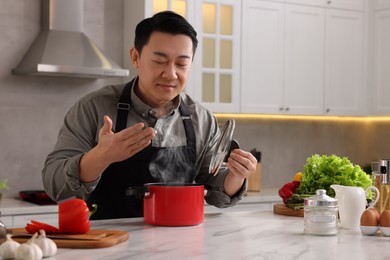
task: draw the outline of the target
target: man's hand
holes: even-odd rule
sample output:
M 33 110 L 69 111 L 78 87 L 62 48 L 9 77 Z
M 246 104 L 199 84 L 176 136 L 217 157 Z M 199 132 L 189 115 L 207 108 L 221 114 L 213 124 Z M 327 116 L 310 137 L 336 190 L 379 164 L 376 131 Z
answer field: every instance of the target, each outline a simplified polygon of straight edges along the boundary
M 244 151 L 240 149 L 234 149 L 230 154 L 227 164 L 229 171 L 224 183 L 225 193 L 230 196 L 232 196 L 240 190 L 245 179 L 252 175 L 256 169 L 257 161 L 255 157 L 251 153 Z
M 117 133 L 112 132 L 112 121 L 108 116 L 104 116 L 104 123 L 99 132 L 99 137 L 98 144 L 81 158 L 80 165 L 80 181 L 85 182 L 90 182 L 96 180 L 110 164 L 128 159 L 146 147 L 150 144 L 155 135 L 153 128 L 149 127 L 144 129 L 144 123 L 138 123 L 123 130 Z
M 104 155 L 104 160 L 109 164 L 127 159 L 147 147 L 151 142 L 155 135 L 152 127 L 144 128 L 144 123 L 138 123 L 123 130 L 117 133 L 112 133 L 112 120 L 108 116 L 104 116 L 104 124 L 99 132 L 99 140 L 96 149 L 100 150 L 100 153 Z

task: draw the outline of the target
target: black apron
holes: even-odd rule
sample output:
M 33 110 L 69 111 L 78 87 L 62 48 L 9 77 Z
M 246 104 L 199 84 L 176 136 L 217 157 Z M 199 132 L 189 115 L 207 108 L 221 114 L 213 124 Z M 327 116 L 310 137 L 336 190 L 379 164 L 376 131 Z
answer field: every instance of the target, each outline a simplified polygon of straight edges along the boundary
M 153 147 L 150 145 L 143 150 L 126 160 L 112 164 L 104 171 L 98 184 L 87 200 L 87 203 L 90 209 L 92 204 L 97 204 L 98 208 L 95 214 L 92 215 L 90 219 L 105 219 L 135 217 L 143 217 L 143 200 L 135 196 L 126 196 L 126 189 L 133 187 L 142 187 L 145 183 L 168 182 L 173 182 L 192 183 L 195 177 L 196 143 L 195 134 L 191 118 L 182 100 L 179 107 L 186 133 L 187 141 L 187 146 L 177 147 Z M 131 103 L 131 90 L 134 79 L 125 86 L 118 104 L 118 111 L 115 132 L 119 132 L 127 127 L 127 118 Z M 167 171 L 173 175 L 168 177 L 164 177 L 159 174 Z

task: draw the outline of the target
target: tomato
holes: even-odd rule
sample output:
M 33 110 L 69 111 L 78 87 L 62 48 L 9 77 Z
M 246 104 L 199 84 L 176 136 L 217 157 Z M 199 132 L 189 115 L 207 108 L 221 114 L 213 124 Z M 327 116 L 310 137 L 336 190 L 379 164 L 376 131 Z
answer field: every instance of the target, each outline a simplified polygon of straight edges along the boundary
M 90 213 L 89 209 L 85 201 L 81 199 L 71 199 L 63 202 L 59 204 L 59 229 L 60 233 L 67 233 L 82 234 L 88 232 L 90 229 L 90 220 L 89 222 Z
M 31 220 L 31 223 L 27 223 L 25 227 L 26 231 L 31 234 L 38 233 L 39 233 L 39 230 L 43 230 L 48 234 L 58 233 L 58 228 L 55 227 L 51 225 L 45 223 L 39 222 L 35 220 Z

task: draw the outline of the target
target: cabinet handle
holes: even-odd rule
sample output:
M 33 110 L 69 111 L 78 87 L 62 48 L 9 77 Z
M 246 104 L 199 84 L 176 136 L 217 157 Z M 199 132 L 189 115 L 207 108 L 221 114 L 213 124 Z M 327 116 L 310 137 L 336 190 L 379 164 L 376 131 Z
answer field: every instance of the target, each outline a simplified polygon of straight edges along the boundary
M 329 113 L 330 111 L 330 109 L 328 107 L 326 110 L 326 113 Z
M 289 108 L 288 107 L 284 110 L 289 111 Z
M 329 0 L 327 2 L 327 4 L 331 4 L 332 2 L 333 1 Z
M 284 110 L 282 106 L 281 108 L 280 106 L 279 111 L 283 111 Z

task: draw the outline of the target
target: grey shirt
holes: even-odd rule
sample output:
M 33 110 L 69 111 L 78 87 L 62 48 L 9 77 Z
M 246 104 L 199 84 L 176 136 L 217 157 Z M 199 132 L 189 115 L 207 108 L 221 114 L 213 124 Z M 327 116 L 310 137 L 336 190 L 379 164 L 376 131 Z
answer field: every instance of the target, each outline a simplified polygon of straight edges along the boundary
M 43 183 L 46 191 L 52 199 L 56 201 L 75 196 L 87 199 L 89 195 L 97 185 L 100 179 L 93 182 L 83 183 L 79 179 L 80 158 L 98 144 L 99 131 L 103 124 L 103 115 L 108 115 L 113 121 L 113 126 L 115 126 L 117 114 L 117 105 L 125 84 L 107 86 L 89 94 L 80 99 L 67 113 L 59 133 L 57 142 L 52 152 L 48 155 L 42 173 Z M 209 190 L 205 198 L 207 203 L 221 208 L 235 205 L 241 200 L 247 189 L 247 180 L 236 196 L 230 197 L 221 190 L 228 170 L 222 170 L 214 177 L 209 174 L 209 165 L 220 134 L 218 123 L 213 114 L 182 92 L 180 96 L 191 116 L 196 136 L 196 158 L 195 181 L 202 184 L 206 184 L 216 187 L 220 187 L 220 191 Z M 172 147 L 186 145 L 187 141 L 184 127 L 178 107 L 179 99 L 173 107 L 171 113 L 164 117 L 157 118 L 154 111 L 139 99 L 132 88 L 131 100 L 132 104 L 128 114 L 127 127 L 142 121 L 148 127 L 153 127 L 156 134 L 151 146 L 158 147 Z

